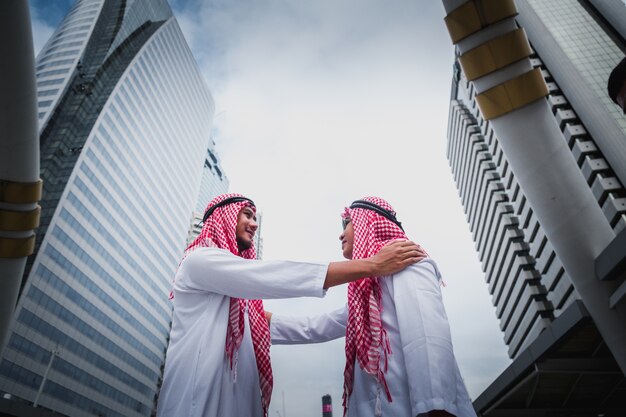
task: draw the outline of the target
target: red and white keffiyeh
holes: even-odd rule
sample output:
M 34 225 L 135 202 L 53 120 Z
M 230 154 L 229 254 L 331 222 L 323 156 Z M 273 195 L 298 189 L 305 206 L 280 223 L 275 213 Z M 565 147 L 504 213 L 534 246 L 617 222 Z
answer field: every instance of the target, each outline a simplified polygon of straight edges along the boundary
M 273 385 L 273 378 L 270 357 L 270 350 L 271 340 L 269 328 L 264 312 L 262 300 L 252 300 L 240 299 L 231 297 L 229 319 L 227 330 L 225 350 L 230 362 L 231 369 L 236 376 L 237 353 L 243 339 L 245 309 L 247 304 L 251 334 L 259 376 L 262 404 L 265 416 L 267 416 Z M 186 248 L 185 255 L 200 247 L 215 247 L 228 250 L 233 254 L 248 259 L 256 259 L 256 250 L 253 244 L 249 249 L 239 252 L 236 237 L 237 218 L 241 209 L 248 206 L 255 210 L 255 206 L 248 201 L 238 201 L 216 208 L 204 223 L 200 235 Z M 224 194 L 214 198 L 208 205 L 205 213 L 212 207 L 229 198 L 243 196 L 239 194 Z
M 393 401 L 385 379 L 388 362 L 388 356 L 391 352 L 391 347 L 381 319 L 382 308 L 381 291 L 378 277 L 367 277 L 350 283 L 348 287 L 348 317 L 345 346 L 346 358 L 346 364 L 344 372 L 344 391 L 343 396 L 344 416 L 347 412 L 348 400 L 353 390 L 355 359 L 364 371 L 374 376 L 384 391 L 389 402 Z M 406 235 L 400 227 L 376 212 L 365 208 L 346 208 L 343 217 L 351 220 L 354 230 L 354 237 L 352 259 L 361 259 L 373 256 L 384 246 L 391 241 L 398 239 L 407 239 Z M 379 197 L 365 197 L 361 200 L 373 203 L 395 214 L 389 203 Z

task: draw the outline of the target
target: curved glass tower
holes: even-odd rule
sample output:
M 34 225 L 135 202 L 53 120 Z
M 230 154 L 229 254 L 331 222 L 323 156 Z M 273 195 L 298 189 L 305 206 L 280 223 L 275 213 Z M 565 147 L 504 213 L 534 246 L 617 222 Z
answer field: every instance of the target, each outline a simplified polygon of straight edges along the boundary
M 78 0 L 37 58 L 41 147 L 41 176 L 44 181 L 42 216 L 35 253 L 29 260 L 11 334 L 0 364 L 0 390 L 4 397 L 29 402 L 69 416 L 149 416 L 153 411 L 161 376 L 170 325 L 171 307 L 168 298 L 170 284 L 182 252 L 199 191 L 207 149 L 213 146 L 209 138 L 215 105 L 166 0 Z

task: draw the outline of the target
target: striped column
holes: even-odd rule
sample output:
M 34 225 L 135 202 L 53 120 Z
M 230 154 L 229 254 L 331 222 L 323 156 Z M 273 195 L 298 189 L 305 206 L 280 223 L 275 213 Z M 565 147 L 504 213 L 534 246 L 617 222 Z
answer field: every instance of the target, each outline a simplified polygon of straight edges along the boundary
M 16 303 L 27 257 L 34 251 L 34 230 L 39 224 L 40 208 L 37 203 L 41 196 L 41 182 L 39 178 L 39 143 L 37 127 L 36 98 L 33 44 L 28 3 L 21 0 L 3 0 L 0 4 L 0 217 L 0 353 L 4 345 Z

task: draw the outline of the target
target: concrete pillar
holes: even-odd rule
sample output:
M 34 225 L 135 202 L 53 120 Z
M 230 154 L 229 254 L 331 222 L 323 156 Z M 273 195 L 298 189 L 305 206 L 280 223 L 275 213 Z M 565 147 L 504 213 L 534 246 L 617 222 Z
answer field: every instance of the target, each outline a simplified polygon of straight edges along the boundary
M 16 302 L 27 256 L 31 253 L 34 242 L 33 229 L 38 225 L 39 215 L 37 202 L 40 198 L 41 188 L 39 181 L 39 148 L 36 92 L 33 43 L 28 2 L 24 0 L 1 0 L 0 5 L 0 350 L 4 347 Z

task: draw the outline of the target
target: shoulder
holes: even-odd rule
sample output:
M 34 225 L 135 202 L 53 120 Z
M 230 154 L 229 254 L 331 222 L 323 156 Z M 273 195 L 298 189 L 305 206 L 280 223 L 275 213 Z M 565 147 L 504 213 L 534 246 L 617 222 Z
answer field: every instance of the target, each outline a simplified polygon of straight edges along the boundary
M 192 251 L 187 255 L 186 259 L 189 258 L 203 256 L 220 256 L 227 255 L 234 256 L 233 254 L 228 251 L 229 250 L 213 247 L 198 247 Z
M 441 273 L 438 267 L 436 262 L 432 258 L 428 257 L 417 263 L 410 266 L 399 272 L 394 275 L 397 276 L 409 276 L 418 274 L 421 275 L 426 274 L 434 276 L 437 280 L 441 279 Z
M 441 283 L 441 275 L 435 261 L 431 258 L 427 258 L 415 264 L 414 264 L 395 274 L 389 282 L 395 289 L 396 294 L 399 292 L 411 292 L 414 290 L 438 291 Z
M 181 268 L 192 268 L 195 266 L 200 265 L 213 261 L 226 258 L 238 258 L 227 250 L 218 248 L 208 247 L 201 247 L 195 249 L 185 256 L 181 263 Z

